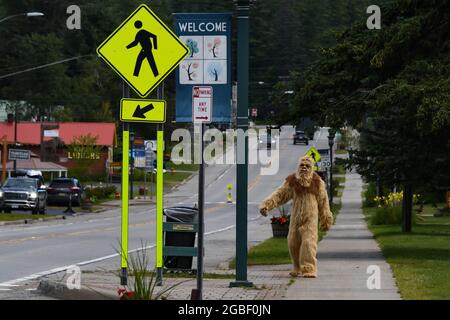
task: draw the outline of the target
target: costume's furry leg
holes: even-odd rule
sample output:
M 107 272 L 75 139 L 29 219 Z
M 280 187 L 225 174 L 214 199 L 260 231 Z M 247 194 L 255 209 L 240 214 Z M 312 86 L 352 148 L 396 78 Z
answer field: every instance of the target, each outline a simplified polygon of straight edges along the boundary
M 293 265 L 293 269 L 290 273 L 291 276 L 296 277 L 300 275 L 300 258 L 301 236 L 299 231 L 300 231 L 298 227 L 291 226 L 289 230 L 288 239 L 288 245 L 289 251 Z
M 300 248 L 300 268 L 302 276 L 309 278 L 313 278 L 317 277 L 317 258 L 316 260 L 318 232 L 317 222 L 313 221 L 310 221 L 302 227 L 301 230 L 302 240 Z

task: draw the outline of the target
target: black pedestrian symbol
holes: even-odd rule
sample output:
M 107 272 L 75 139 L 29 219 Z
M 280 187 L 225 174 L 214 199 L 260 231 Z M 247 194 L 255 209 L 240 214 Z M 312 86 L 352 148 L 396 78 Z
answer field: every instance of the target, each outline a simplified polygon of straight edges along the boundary
M 316 156 L 314 152 L 311 152 L 310 155 L 313 159 L 316 163 Z
M 159 74 L 154 57 L 152 51 L 153 47 L 157 51 L 157 37 L 153 34 L 146 30 L 143 29 L 138 31 L 133 42 L 129 44 L 126 48 L 129 49 L 139 44 L 142 48 L 137 58 L 135 67 L 133 75 L 138 78 L 142 64 L 142 63 L 146 58 L 152 70 L 154 77 L 157 77 Z M 141 29 L 143 25 L 141 21 L 137 20 L 134 25 L 137 29 Z M 153 40 L 153 45 L 151 44 Z

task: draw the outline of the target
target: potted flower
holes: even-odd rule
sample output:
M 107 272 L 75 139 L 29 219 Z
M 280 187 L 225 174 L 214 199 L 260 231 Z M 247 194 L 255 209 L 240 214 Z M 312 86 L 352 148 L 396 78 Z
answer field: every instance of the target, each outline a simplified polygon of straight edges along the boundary
M 290 214 L 287 214 L 285 209 L 283 206 L 278 208 L 280 213 L 280 215 L 279 216 L 275 216 L 271 218 L 271 222 L 273 234 L 273 237 L 287 237 L 289 229 L 290 218 Z

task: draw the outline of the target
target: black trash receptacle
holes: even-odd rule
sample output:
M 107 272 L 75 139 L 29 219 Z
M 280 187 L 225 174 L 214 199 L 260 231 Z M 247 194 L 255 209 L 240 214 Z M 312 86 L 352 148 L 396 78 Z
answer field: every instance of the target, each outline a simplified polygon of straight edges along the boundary
M 198 223 L 198 208 L 179 206 L 175 207 L 165 208 L 163 211 L 166 218 L 166 222 L 179 223 L 185 223 L 189 224 L 194 223 Z M 164 246 L 186 247 L 194 247 L 196 234 L 195 232 L 166 232 Z M 184 270 L 192 269 L 193 256 L 165 256 L 164 266 L 169 269 L 186 269 Z

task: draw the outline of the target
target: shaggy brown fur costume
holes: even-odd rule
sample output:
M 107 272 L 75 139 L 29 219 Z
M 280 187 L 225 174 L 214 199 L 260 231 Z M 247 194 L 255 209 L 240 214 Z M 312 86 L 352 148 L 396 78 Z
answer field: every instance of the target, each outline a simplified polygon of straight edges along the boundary
M 260 211 L 262 215 L 266 216 L 269 211 L 292 200 L 293 204 L 289 229 L 288 240 L 289 251 L 293 264 L 293 269 L 290 276 L 317 277 L 317 261 L 316 257 L 318 236 L 318 224 L 321 230 L 326 231 L 330 228 L 333 222 L 333 217 L 329 207 L 328 198 L 324 181 L 314 171 L 314 160 L 310 157 L 304 157 L 300 159 L 298 167 L 295 173 L 287 177 L 283 184 L 260 204 Z

